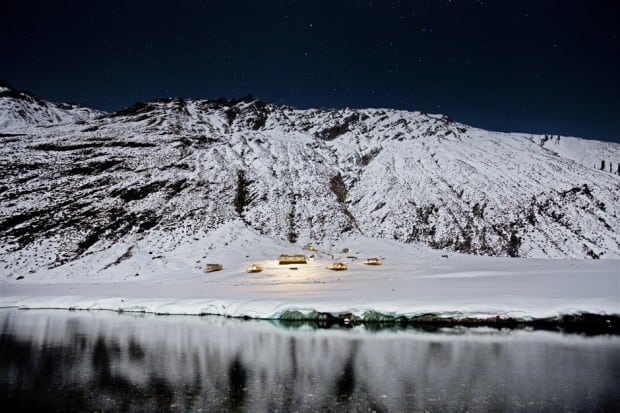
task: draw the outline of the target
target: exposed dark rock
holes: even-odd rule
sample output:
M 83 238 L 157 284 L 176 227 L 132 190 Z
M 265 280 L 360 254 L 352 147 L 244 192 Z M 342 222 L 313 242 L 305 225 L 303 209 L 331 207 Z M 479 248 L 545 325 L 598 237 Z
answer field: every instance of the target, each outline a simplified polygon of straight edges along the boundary
M 244 209 L 251 201 L 249 192 L 247 187 L 252 183 L 246 177 L 245 171 L 241 170 L 237 170 L 237 179 L 236 194 L 234 199 L 234 203 L 235 211 L 240 215 L 242 215 Z
M 128 107 L 112 113 L 108 116 L 113 118 L 123 116 L 133 116 L 150 112 L 155 109 L 151 104 L 143 102 L 138 102 Z
M 318 133 L 317 137 L 323 140 L 330 141 L 335 139 L 339 136 L 349 131 L 350 126 L 360 120 L 359 114 L 353 114 L 342 120 L 342 123 L 336 125 L 325 129 Z
M 334 175 L 330 180 L 330 188 L 332 192 L 336 195 L 337 202 L 342 203 L 346 202 L 347 192 L 347 188 L 342 177 L 340 173 Z
M 530 328 L 563 332 L 593 335 L 620 335 L 620 316 L 588 313 L 582 313 L 549 318 L 521 320 L 513 318 L 496 316 L 487 318 L 467 317 L 447 317 L 431 313 L 414 316 L 410 318 L 402 316 L 392 316 L 370 311 L 362 317 L 356 317 L 349 313 L 342 313 L 336 316 L 327 313 L 311 312 L 305 317 L 300 313 L 296 319 L 279 319 L 278 323 L 293 328 L 309 326 L 316 328 L 332 328 L 337 325 L 348 328 L 358 325 L 364 325 L 366 329 L 391 329 L 395 327 L 402 328 L 422 328 L 426 330 L 434 330 L 447 327 L 451 328 L 464 327 L 468 328 L 487 327 L 502 329 L 523 329 Z
M 137 187 L 122 188 L 111 192 L 110 195 L 120 197 L 124 202 L 128 202 L 135 201 L 142 199 L 158 191 L 167 185 L 167 181 L 155 181 L 143 186 Z

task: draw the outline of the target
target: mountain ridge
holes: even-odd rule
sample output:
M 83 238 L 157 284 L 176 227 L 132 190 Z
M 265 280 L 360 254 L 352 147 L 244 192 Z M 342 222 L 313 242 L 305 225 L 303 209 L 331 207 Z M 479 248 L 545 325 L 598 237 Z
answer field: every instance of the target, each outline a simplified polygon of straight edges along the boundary
M 3 92 L 0 96 L 0 137 L 3 143 L 0 188 L 0 261 L 6 273 L 60 267 L 120 244 L 143 244 L 153 251 L 172 251 L 181 243 L 214 244 L 209 236 L 224 224 L 239 220 L 251 231 L 301 247 L 304 242 L 330 242 L 344 237 L 359 236 L 428 245 L 434 248 L 473 254 L 523 257 L 590 258 L 620 257 L 620 165 L 620 145 L 569 137 L 486 131 L 452 121 L 447 116 L 387 109 L 298 109 L 266 103 L 250 96 L 239 99 L 192 99 L 166 98 L 142 103 L 111 113 L 29 99 L 20 100 Z

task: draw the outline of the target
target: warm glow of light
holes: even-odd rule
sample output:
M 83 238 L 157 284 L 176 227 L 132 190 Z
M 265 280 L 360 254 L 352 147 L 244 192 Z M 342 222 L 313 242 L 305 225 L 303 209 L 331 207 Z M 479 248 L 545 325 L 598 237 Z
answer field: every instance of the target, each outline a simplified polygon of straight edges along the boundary
M 279 263 L 280 265 L 293 264 L 306 264 L 307 262 L 307 257 L 304 255 L 280 255 L 279 259 Z
M 370 258 L 367 258 L 364 264 L 369 265 L 381 265 L 382 263 L 382 259 L 378 257 L 374 257 Z
M 346 270 L 348 269 L 347 264 L 343 262 L 337 262 L 335 263 L 334 263 L 328 267 L 329 269 L 337 271 Z
M 260 272 L 263 271 L 264 267 L 262 265 L 258 264 L 253 264 L 248 267 L 247 272 L 252 273 Z

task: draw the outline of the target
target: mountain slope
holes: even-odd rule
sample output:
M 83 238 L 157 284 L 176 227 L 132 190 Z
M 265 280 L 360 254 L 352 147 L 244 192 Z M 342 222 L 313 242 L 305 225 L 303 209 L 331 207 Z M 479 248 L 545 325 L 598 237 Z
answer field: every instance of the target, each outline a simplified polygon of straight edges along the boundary
M 11 85 L 4 81 L 0 80 L 0 131 L 4 133 L 9 132 L 14 132 L 18 133 L 34 127 L 43 127 L 61 124 L 72 124 L 99 116 L 101 112 L 85 108 L 70 104 L 56 104 L 42 100 L 27 92 L 14 89 Z
M 388 239 L 475 254 L 530 257 L 620 258 L 620 177 L 609 164 L 620 159 L 620 145 L 569 138 L 488 132 L 454 122 L 444 116 L 384 109 L 303 110 L 267 104 L 250 97 L 238 100 L 164 99 L 135 105 L 108 115 L 86 111 L 84 117 L 61 116 L 57 123 L 45 117 L 22 117 L 27 126 L 1 126 L 0 191 L 1 268 L 7 275 L 61 266 L 115 245 L 144 245 L 153 252 L 171 251 L 181 244 L 213 245 L 221 238 L 210 238 L 222 225 L 239 220 L 253 232 L 300 246 L 309 241 L 327 242 L 357 235 Z M 0 97 L 0 119 L 16 119 L 15 106 L 20 104 L 26 113 L 39 113 L 35 108 L 52 104 L 35 100 L 21 100 L 5 90 Z M 608 162 L 603 170 L 599 168 L 601 160 Z

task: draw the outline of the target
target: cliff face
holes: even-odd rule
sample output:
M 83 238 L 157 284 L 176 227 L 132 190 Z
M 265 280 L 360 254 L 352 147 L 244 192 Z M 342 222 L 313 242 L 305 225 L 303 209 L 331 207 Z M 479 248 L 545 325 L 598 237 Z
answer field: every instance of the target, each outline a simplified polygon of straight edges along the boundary
M 596 258 L 620 257 L 620 179 L 616 166 L 620 159 L 620 145 L 572 138 L 489 132 L 456 123 L 444 116 L 384 109 L 348 110 L 303 110 L 267 104 L 253 98 L 201 100 L 167 99 L 138 104 L 110 115 L 73 106 L 52 104 L 3 86 L 0 96 L 0 261 L 3 270 L 56 267 L 117 244 L 141 240 L 159 251 L 207 237 L 224 224 L 237 220 L 260 234 L 298 244 L 314 240 L 333 240 L 356 234 L 476 254 L 507 256 Z

